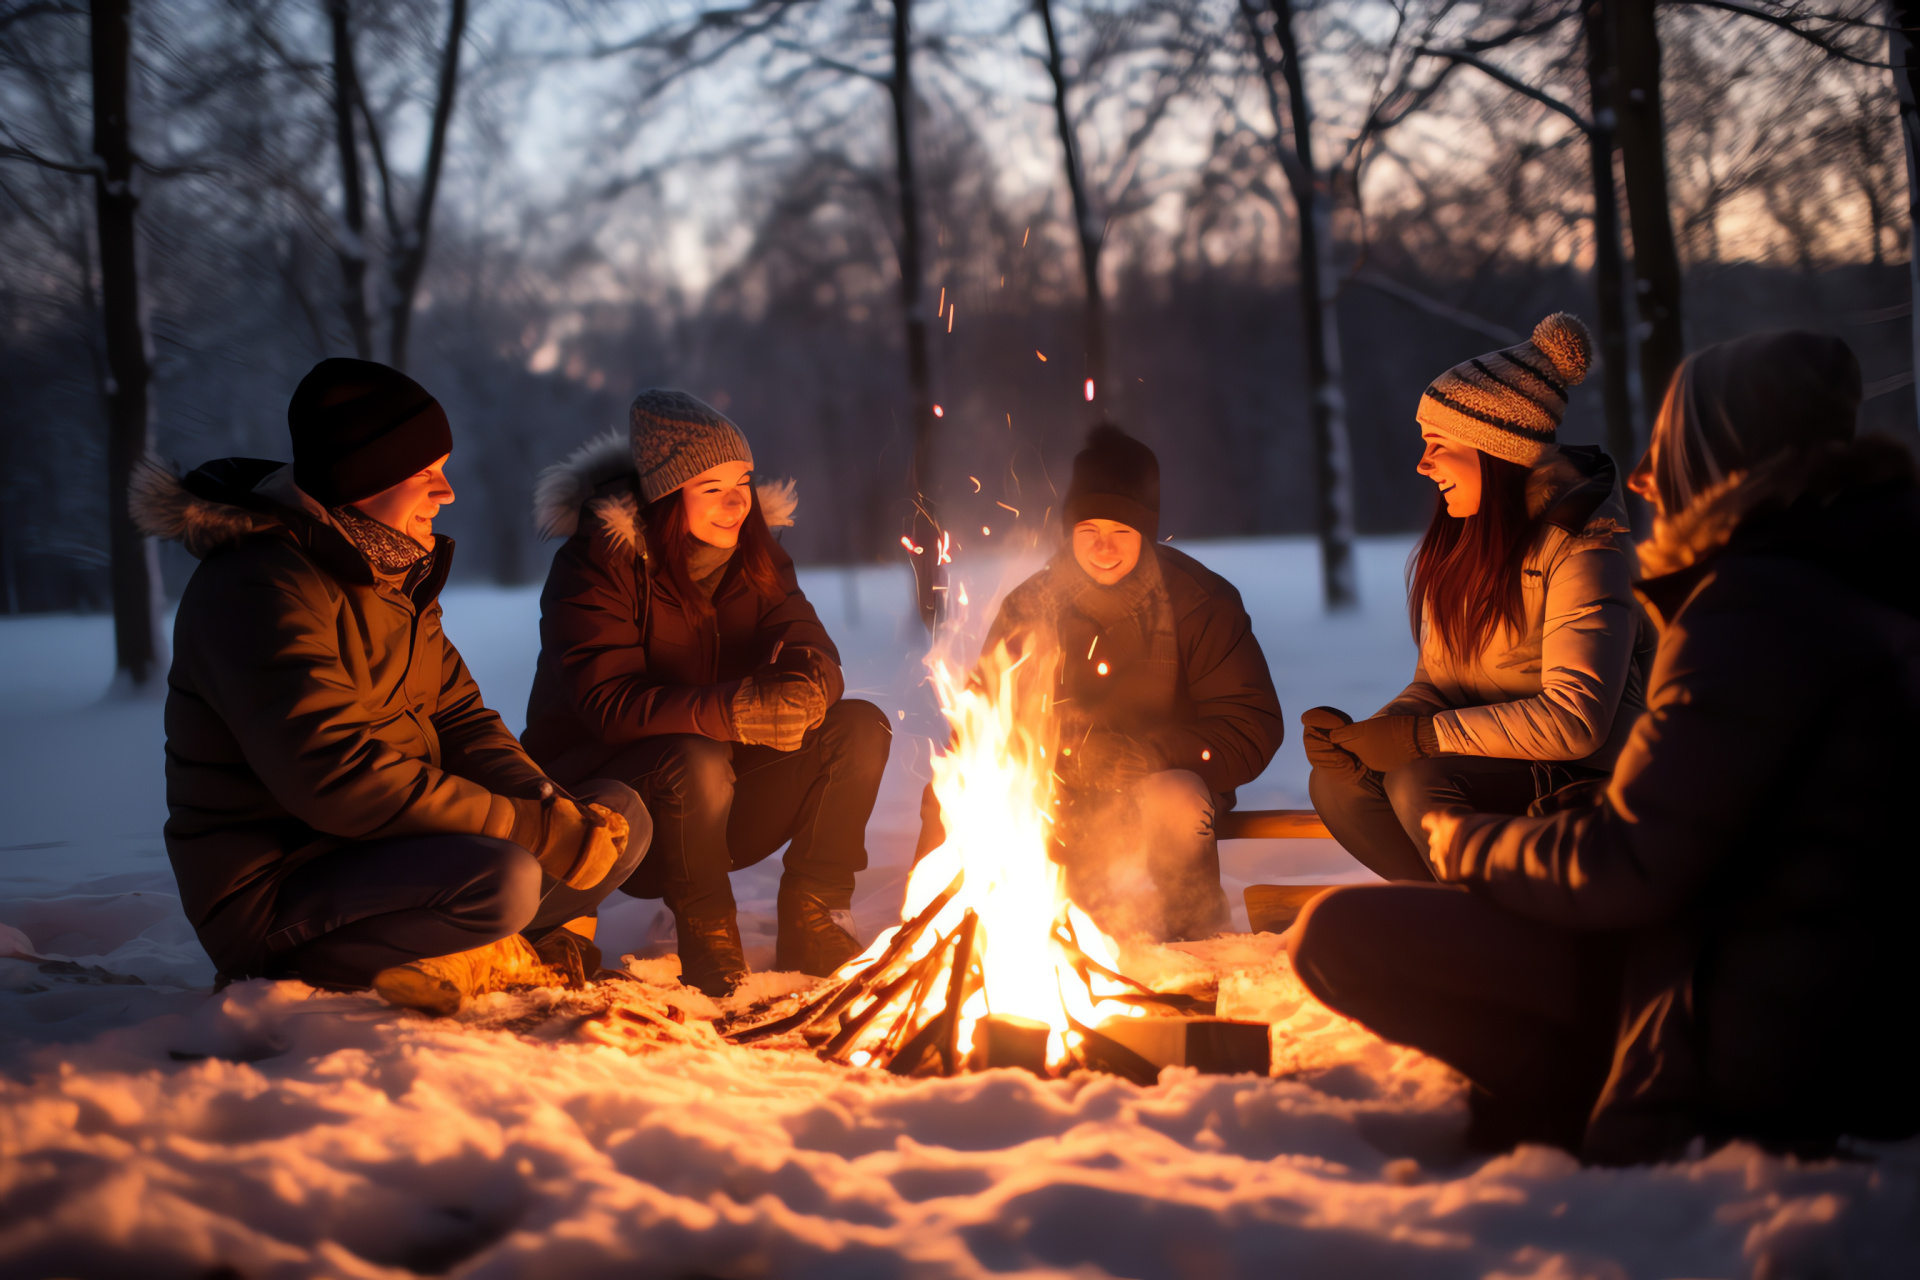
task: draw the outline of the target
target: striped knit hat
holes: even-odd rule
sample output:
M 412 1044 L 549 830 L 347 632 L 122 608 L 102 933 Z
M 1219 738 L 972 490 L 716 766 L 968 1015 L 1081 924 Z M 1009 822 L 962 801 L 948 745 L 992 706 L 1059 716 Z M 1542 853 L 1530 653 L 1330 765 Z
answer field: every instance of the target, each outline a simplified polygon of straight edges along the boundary
M 1563 311 L 1549 316 L 1537 324 L 1530 341 L 1459 364 L 1431 383 L 1422 396 L 1415 416 L 1420 425 L 1522 466 L 1535 466 L 1555 442 L 1555 433 L 1565 411 L 1570 388 L 1584 379 L 1591 359 L 1592 341 L 1582 321 Z
M 689 393 L 667 389 L 650 389 L 637 396 L 630 407 L 630 431 L 632 451 L 644 502 L 651 504 L 711 468 L 738 460 L 753 466 L 751 447 L 737 426 L 722 413 Z

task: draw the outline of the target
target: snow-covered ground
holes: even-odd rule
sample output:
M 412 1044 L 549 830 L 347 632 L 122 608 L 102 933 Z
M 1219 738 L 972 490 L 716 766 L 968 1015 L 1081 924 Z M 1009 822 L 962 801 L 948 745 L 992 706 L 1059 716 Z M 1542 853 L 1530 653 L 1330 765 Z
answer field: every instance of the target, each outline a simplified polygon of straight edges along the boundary
M 1274 1076 L 1210 1077 L 1170 1068 L 1151 1089 L 1096 1075 L 1046 1082 L 1009 1071 L 921 1082 L 830 1066 L 801 1051 L 689 1045 L 640 1054 L 541 1035 L 541 995 L 492 996 L 454 1022 L 396 1014 L 368 996 L 319 995 L 296 983 L 244 983 L 210 995 L 212 972 L 181 915 L 159 834 L 164 812 L 159 703 L 102 701 L 112 648 L 105 618 L 0 619 L 0 951 L 45 957 L 0 963 L 0 1276 L 823 1275 L 1768 1277 L 1910 1275 L 1920 1251 L 1920 1143 L 1861 1151 L 1856 1159 L 1803 1166 L 1740 1146 L 1666 1168 L 1601 1172 L 1538 1148 L 1489 1161 L 1464 1151 L 1462 1089 L 1446 1069 L 1328 1014 L 1303 993 L 1271 934 L 1131 952 L 1126 967 L 1149 980 L 1202 969 L 1220 980 L 1222 1012 L 1274 1022 Z M 1316 703 L 1369 712 L 1400 687 L 1413 661 L 1400 604 L 1404 540 L 1362 546 L 1363 611 L 1334 619 L 1320 613 L 1313 547 L 1297 540 L 1187 547 L 1242 587 L 1290 718 Z M 902 572 L 810 571 L 802 579 L 846 654 L 850 691 L 886 707 L 899 729 L 855 909 L 867 937 L 894 920 L 903 890 L 934 713 L 920 676 Z M 492 702 L 518 727 L 536 651 L 537 590 L 449 592 L 447 626 Z M 1233 898 L 1245 883 L 1370 878 L 1330 841 L 1230 842 L 1222 866 Z M 777 860 L 736 877 L 754 960 L 768 962 Z M 1242 793 L 1243 807 L 1305 806 L 1305 761 L 1291 740 L 1266 775 Z M 654 905 L 617 897 L 601 926 L 607 952 L 640 951 L 658 934 Z

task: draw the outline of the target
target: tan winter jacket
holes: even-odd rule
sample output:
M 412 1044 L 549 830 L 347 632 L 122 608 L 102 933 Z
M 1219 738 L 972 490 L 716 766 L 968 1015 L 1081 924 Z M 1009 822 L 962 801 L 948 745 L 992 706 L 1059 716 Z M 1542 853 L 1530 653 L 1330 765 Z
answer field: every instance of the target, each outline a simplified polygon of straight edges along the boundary
M 1456 663 L 1429 628 L 1423 628 L 1420 657 L 1412 684 L 1377 714 L 1431 714 L 1440 748 L 1444 753 L 1575 763 L 1603 771 L 1611 769 L 1644 702 L 1644 656 L 1651 651 L 1654 636 L 1633 596 L 1633 545 L 1612 461 L 1597 449 L 1565 445 L 1536 467 L 1528 483 L 1528 509 L 1544 523 L 1521 568 L 1526 627 L 1520 634 L 1502 623 L 1485 650 L 1469 663 Z

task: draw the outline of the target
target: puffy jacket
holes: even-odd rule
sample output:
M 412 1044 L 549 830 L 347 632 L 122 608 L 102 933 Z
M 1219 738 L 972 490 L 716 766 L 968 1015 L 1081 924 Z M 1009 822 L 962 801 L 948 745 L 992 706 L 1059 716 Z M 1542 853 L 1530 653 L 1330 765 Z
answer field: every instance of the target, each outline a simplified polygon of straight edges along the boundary
M 293 870 L 351 840 L 438 833 L 509 835 L 514 819 L 507 797 L 534 794 L 544 777 L 483 697 L 444 630 L 437 597 L 452 561 L 453 540 L 439 536 L 430 573 L 407 595 L 379 576 L 321 506 L 292 484 L 290 467 L 271 461 L 227 458 L 180 478 L 150 463 L 139 473 L 132 506 L 143 532 L 181 540 L 200 561 L 178 604 L 165 710 L 167 797 L 166 845 L 188 918 L 220 972 L 230 977 L 259 976 L 275 953 L 305 940 L 267 936 L 277 885 Z
M 649 735 L 694 734 L 725 741 L 732 736 L 730 703 L 744 678 L 768 662 L 777 646 L 805 646 L 827 657 L 828 703 L 837 701 L 845 689 L 837 649 L 798 584 L 791 558 L 776 545 L 773 556 L 782 591 L 778 600 L 763 599 L 730 563 L 714 593 L 712 620 L 698 626 L 689 618 L 670 576 L 652 571 L 625 433 L 614 433 L 584 448 L 543 480 L 535 516 L 542 530 L 570 535 L 557 551 L 541 599 L 541 647 L 523 735 L 529 752 L 563 785 L 590 778 L 625 747 Z M 774 528 L 790 524 L 794 502 L 791 485 L 762 485 L 756 493 L 763 515 Z
M 1577 930 L 1619 932 L 1627 962 L 1614 1067 L 1589 1129 L 1590 1155 L 1616 1161 L 1669 1156 L 1694 1133 L 1749 1135 L 1795 1143 L 1838 1135 L 1903 1136 L 1920 1128 L 1920 1098 L 1912 1087 L 1920 967 L 1911 920 L 1920 878 L 1912 823 L 1920 749 L 1920 480 L 1902 445 L 1871 438 L 1734 479 L 1705 495 L 1642 549 L 1642 595 L 1661 629 L 1647 713 L 1636 723 L 1600 804 L 1537 817 L 1466 816 L 1434 858 L 1455 877 L 1522 915 Z
M 1008 594 L 987 636 L 984 650 L 1038 627 L 1056 628 L 1060 665 L 1054 699 L 1096 725 L 1134 734 L 1150 744 L 1162 767 L 1192 770 L 1230 804 L 1234 790 L 1260 776 L 1284 740 L 1284 718 L 1268 667 L 1238 592 L 1230 583 L 1183 553 L 1161 544 L 1145 551 L 1156 557 L 1171 606 L 1174 631 L 1173 660 L 1164 671 L 1141 644 L 1151 620 L 1128 616 L 1126 627 L 1105 627 L 1070 604 L 1076 580 L 1085 578 L 1067 551 Z
M 1472 662 L 1456 662 L 1430 627 L 1424 628 L 1414 682 L 1377 714 L 1430 714 L 1442 752 L 1494 757 L 1577 763 L 1604 771 L 1612 766 L 1644 701 L 1643 664 L 1652 639 L 1633 597 L 1632 543 L 1612 461 L 1598 449 L 1564 446 L 1528 478 L 1528 509 L 1543 522 L 1521 566 L 1525 630 L 1517 634 L 1503 623 Z

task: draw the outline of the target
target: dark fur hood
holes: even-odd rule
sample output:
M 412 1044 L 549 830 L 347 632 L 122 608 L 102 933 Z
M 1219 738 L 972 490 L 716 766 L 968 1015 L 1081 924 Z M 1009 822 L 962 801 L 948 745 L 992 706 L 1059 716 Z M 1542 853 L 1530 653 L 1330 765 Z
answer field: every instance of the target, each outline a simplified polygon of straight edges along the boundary
M 591 509 L 616 545 L 645 557 L 644 540 L 640 538 L 640 506 L 632 483 L 615 484 L 636 475 L 627 428 L 616 427 L 588 441 L 559 463 L 544 469 L 536 483 L 533 513 L 535 527 L 543 538 L 569 537 L 579 531 L 581 514 Z M 795 481 L 788 479 L 756 483 L 756 498 L 769 529 L 791 528 L 798 502 Z

